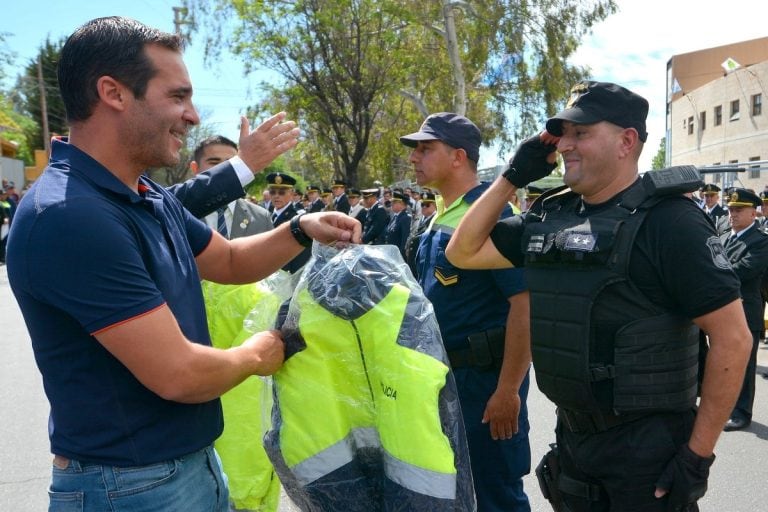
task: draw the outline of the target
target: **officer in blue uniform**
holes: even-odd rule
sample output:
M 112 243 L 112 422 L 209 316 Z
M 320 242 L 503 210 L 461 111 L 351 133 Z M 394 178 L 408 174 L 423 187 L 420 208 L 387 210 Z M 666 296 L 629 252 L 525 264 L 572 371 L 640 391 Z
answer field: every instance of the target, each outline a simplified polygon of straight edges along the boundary
M 520 269 L 467 271 L 454 266 L 445 258 L 445 249 L 455 227 L 475 200 L 487 189 L 488 184 L 480 184 L 477 173 L 481 135 L 479 129 L 466 117 L 452 113 L 439 113 L 428 116 L 418 132 L 400 138 L 402 143 L 413 148 L 410 157 L 418 185 L 431 187 L 439 193 L 436 215 L 429 229 L 421 237 L 416 257 L 416 277 L 434 307 L 438 323 L 456 380 L 467 437 L 479 512 L 529 512 L 531 506 L 523 489 L 522 477 L 530 471 L 529 429 L 526 404 L 530 358 L 529 321 L 527 290 L 523 273 Z M 511 216 L 511 208 L 506 208 L 502 216 Z

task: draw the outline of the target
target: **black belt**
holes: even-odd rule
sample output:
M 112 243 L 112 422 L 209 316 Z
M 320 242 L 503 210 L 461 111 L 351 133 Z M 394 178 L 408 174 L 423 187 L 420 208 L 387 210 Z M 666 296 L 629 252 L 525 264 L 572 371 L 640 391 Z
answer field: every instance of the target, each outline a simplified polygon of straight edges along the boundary
M 494 368 L 500 368 L 503 359 L 505 339 L 505 328 L 499 327 L 471 335 L 467 337 L 468 348 L 448 351 L 448 358 L 453 369 L 459 368 L 472 367 L 483 370 Z
M 565 409 L 558 407 L 557 412 L 558 417 L 564 426 L 570 431 L 576 433 L 595 433 L 604 431 L 614 427 L 620 425 L 639 419 L 649 414 L 645 412 L 618 415 L 610 413 L 589 413 Z

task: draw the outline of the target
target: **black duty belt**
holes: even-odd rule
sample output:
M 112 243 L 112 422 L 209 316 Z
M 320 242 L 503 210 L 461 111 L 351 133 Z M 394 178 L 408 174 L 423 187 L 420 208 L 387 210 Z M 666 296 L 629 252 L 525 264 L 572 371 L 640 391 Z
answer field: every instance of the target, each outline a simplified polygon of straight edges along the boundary
M 505 339 L 505 328 L 499 327 L 471 335 L 467 337 L 468 348 L 448 351 L 448 358 L 453 369 L 471 367 L 483 370 L 495 368 L 500 368 L 503 359 Z
M 650 413 L 643 412 L 626 414 L 596 413 L 589 413 L 565 409 L 558 407 L 557 412 L 558 417 L 564 426 L 570 431 L 576 433 L 595 433 L 604 431 L 617 426 L 637 420 L 648 415 Z

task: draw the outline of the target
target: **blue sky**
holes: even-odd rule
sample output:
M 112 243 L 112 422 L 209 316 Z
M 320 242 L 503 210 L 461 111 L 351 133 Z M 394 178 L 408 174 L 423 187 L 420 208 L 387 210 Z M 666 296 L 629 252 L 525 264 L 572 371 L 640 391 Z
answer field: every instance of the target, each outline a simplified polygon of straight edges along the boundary
M 649 141 L 640 162 L 641 170 L 647 169 L 658 148 L 658 142 L 664 134 L 665 82 L 666 63 L 673 55 L 756 38 L 768 36 L 768 27 L 762 0 L 731 0 L 717 4 L 716 9 L 700 0 L 616 0 L 621 10 L 596 27 L 591 35 L 586 37 L 575 59 L 577 63 L 591 66 L 594 79 L 620 83 L 646 97 L 651 102 L 648 123 Z M 178 0 L 132 0 L 128 2 L 112 0 L 3 0 L 0 32 L 11 33 L 7 43 L 18 55 L 17 64 L 21 67 L 37 54 L 37 50 L 48 34 L 54 40 L 67 35 L 84 22 L 95 17 L 111 15 L 124 15 L 167 31 L 173 31 L 173 7 L 181 4 Z M 203 62 L 202 47 L 193 40 L 184 57 L 195 89 L 194 101 L 209 123 L 219 132 L 236 140 L 239 115 L 252 100 L 248 92 L 262 77 L 243 77 L 243 64 L 225 54 L 220 64 L 212 68 L 206 68 Z M 481 166 L 505 162 L 509 155 L 496 155 L 492 149 L 481 152 Z
M 173 6 L 180 6 L 181 1 L 165 0 L 132 0 L 128 2 L 112 0 L 31 0 L 9 1 L 3 0 L 0 10 L 0 32 L 9 33 L 6 43 L 17 55 L 16 63 L 20 70 L 8 73 L 13 79 L 34 56 L 48 35 L 53 42 L 67 36 L 86 21 L 102 16 L 119 15 L 131 17 L 146 24 L 169 32 L 174 30 L 173 19 Z M 204 117 L 204 121 L 217 131 L 237 141 L 239 116 L 250 102 L 249 90 L 261 77 L 244 78 L 242 64 L 225 53 L 220 65 L 205 67 L 203 60 L 203 48 L 193 38 L 193 44 L 186 49 L 185 60 L 194 88 L 193 100 Z

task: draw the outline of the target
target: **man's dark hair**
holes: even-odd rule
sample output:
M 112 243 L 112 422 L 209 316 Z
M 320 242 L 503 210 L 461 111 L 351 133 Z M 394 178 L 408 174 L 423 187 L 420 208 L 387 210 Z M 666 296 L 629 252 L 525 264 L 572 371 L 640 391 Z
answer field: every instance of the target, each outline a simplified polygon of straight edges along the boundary
M 144 50 L 146 45 L 155 44 L 174 51 L 181 52 L 183 48 L 183 39 L 177 34 L 166 33 L 129 18 L 114 16 L 91 20 L 76 30 L 67 40 L 61 51 L 58 67 L 58 78 L 60 91 L 65 107 L 68 122 L 86 121 L 92 114 L 93 110 L 98 101 L 97 82 L 101 76 L 109 76 L 128 87 L 137 99 L 142 99 L 146 92 L 148 82 L 157 72 Z
M 213 145 L 223 145 L 231 147 L 237 150 L 238 148 L 237 144 L 231 140 L 221 135 L 215 135 L 206 138 L 197 144 L 194 150 L 193 156 L 193 160 L 199 164 L 203 153 L 206 147 Z

